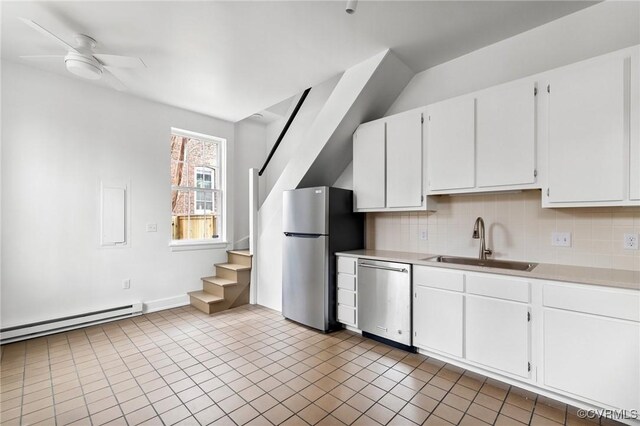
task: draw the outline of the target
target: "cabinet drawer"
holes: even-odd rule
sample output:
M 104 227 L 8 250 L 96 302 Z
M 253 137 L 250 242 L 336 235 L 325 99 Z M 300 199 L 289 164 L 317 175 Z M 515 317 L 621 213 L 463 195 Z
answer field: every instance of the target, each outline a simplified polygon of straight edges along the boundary
M 339 304 L 338 307 L 337 314 L 338 322 L 345 323 L 356 326 L 356 309 L 354 308 Z
M 356 277 L 352 275 L 342 274 L 338 274 L 337 283 L 338 288 L 347 290 L 352 291 L 356 291 Z
M 530 286 L 529 282 L 508 277 L 500 277 L 492 275 L 482 275 L 468 274 L 466 278 L 466 283 L 467 293 L 486 296 L 527 303 L 530 301 Z
M 635 321 L 640 322 L 640 295 L 636 292 L 631 292 L 609 289 L 568 286 L 560 284 L 550 283 L 543 286 L 543 306 L 610 317 Z
M 356 267 L 357 259 L 350 257 L 343 257 L 341 256 L 337 258 L 337 273 L 344 273 L 354 275 L 356 274 Z
M 434 268 L 416 265 L 413 269 L 413 283 L 416 285 L 449 290 L 462 292 L 464 289 L 464 275 L 462 272 L 452 271 L 440 268 Z
M 346 305 L 351 307 L 355 307 L 356 305 L 356 293 L 352 291 L 342 290 L 344 289 L 339 289 L 338 292 L 338 304 Z

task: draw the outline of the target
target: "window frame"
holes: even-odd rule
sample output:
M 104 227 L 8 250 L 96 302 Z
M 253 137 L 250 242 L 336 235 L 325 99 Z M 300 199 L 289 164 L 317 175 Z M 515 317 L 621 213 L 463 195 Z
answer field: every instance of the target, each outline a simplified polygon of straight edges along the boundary
M 172 127 L 170 136 L 179 136 L 188 138 L 201 140 L 207 142 L 212 142 L 218 145 L 218 164 L 212 168 L 212 187 L 215 179 L 218 179 L 218 189 L 212 188 L 211 190 L 213 201 L 216 192 L 220 194 L 220 208 L 217 216 L 218 238 L 193 239 L 173 240 L 171 231 L 169 246 L 175 251 L 197 249 L 206 249 L 226 246 L 228 243 L 227 238 L 228 234 L 227 223 L 228 205 L 227 186 L 228 178 L 227 155 L 227 139 L 177 128 Z M 174 187 L 170 181 L 170 193 L 174 190 L 196 190 L 198 187 Z M 208 166 L 198 165 L 194 165 L 194 179 L 199 168 L 211 168 Z M 195 191 L 194 194 L 194 214 L 198 214 L 196 208 Z

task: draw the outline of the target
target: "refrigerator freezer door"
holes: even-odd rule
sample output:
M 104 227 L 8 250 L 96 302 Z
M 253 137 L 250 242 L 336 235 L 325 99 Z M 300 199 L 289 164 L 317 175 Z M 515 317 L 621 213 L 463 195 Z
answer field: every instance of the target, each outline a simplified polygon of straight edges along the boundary
M 284 191 L 283 196 L 283 231 L 287 233 L 328 235 L 328 225 L 328 197 L 329 187 L 316 187 L 288 191 Z
M 284 317 L 317 329 L 325 331 L 328 327 L 327 318 L 325 314 L 327 305 L 326 296 L 328 273 L 328 236 L 287 236 L 284 240 L 284 246 L 283 255 L 285 259 L 283 273 L 283 313 Z

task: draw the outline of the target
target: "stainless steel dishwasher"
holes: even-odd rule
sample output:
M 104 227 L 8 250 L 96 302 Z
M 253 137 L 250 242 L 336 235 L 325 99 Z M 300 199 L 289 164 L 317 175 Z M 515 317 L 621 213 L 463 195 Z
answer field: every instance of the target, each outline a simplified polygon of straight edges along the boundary
M 358 259 L 358 288 L 357 292 L 358 308 L 358 325 L 363 332 L 389 340 L 410 347 L 412 342 L 411 335 L 411 265 L 407 264 Z

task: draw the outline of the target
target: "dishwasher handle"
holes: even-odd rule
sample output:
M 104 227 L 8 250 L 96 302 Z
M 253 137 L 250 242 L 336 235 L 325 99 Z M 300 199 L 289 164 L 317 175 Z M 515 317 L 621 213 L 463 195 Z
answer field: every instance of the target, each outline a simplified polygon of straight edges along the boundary
M 371 264 L 367 263 L 359 263 L 358 266 L 367 268 L 376 269 L 386 270 L 391 271 L 404 273 L 408 273 L 408 270 L 405 268 L 397 268 L 378 265 Z

